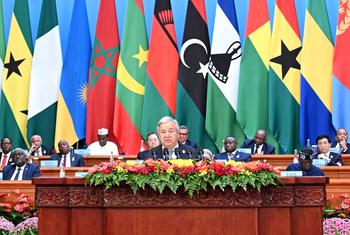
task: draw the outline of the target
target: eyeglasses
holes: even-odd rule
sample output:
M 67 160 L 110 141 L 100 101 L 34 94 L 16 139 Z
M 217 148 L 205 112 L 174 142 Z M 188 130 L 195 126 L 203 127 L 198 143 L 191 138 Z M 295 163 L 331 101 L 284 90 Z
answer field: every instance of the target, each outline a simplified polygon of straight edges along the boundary
M 179 135 L 188 135 L 188 133 L 179 133 Z

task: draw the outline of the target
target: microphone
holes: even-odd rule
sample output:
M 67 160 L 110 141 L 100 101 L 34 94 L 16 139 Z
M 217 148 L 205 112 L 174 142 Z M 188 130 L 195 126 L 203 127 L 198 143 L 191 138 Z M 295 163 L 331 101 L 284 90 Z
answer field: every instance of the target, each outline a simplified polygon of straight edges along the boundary
M 204 154 L 203 150 L 199 150 L 201 151 L 198 151 L 198 160 L 203 160 L 203 156 Z
M 174 151 L 176 158 L 178 159 L 182 158 L 180 156 L 180 152 L 179 148 L 175 148 Z
M 164 160 L 169 160 L 169 152 L 168 148 L 164 148 L 162 151 L 163 157 L 164 155 Z
M 191 159 L 193 158 L 192 152 L 191 151 L 187 151 L 186 153 L 188 158 Z
M 151 154 L 153 159 L 156 160 L 157 160 L 157 156 L 155 151 L 152 151 Z

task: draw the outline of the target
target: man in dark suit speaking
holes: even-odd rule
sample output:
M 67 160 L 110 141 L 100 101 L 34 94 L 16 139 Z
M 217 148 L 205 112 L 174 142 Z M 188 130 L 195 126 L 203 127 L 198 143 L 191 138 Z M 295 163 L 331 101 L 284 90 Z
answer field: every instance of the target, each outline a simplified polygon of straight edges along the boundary
M 228 160 L 243 161 L 247 162 L 252 160 L 251 155 L 246 153 L 240 152 L 237 149 L 237 142 L 236 138 L 231 136 L 227 136 L 226 138 L 225 136 L 224 144 L 225 152 L 220 153 L 215 155 L 214 159 L 217 160 Z
M 261 129 L 257 131 L 255 135 L 255 138 L 251 140 L 249 139 L 244 141 L 243 146 L 242 144 L 241 148 L 250 148 L 251 150 L 251 154 L 275 154 L 275 147 L 267 143 L 266 142 L 266 131 Z
M 26 156 L 23 150 L 19 148 L 16 148 L 13 152 L 13 160 L 14 164 L 5 166 L 3 170 L 3 180 L 30 180 L 34 177 L 39 177 L 40 175 L 40 171 L 38 166 L 34 164 L 26 163 Z
M 172 159 L 184 159 L 197 158 L 198 153 L 195 149 L 189 146 L 182 144 L 178 143 L 179 135 L 179 127 L 178 122 L 173 118 L 168 116 L 164 116 L 166 117 L 161 118 L 157 125 L 157 131 L 159 138 L 161 144 L 158 146 L 149 150 L 144 159 L 150 158 L 157 159 L 163 159 L 167 160 Z
M 78 154 L 76 154 L 70 151 L 70 147 L 67 141 L 65 140 L 60 140 L 58 144 L 59 152 L 59 153 L 52 155 L 51 156 L 51 160 L 57 160 L 57 166 L 59 167 L 63 166 L 64 167 L 77 167 L 84 166 L 84 160 L 82 156 Z

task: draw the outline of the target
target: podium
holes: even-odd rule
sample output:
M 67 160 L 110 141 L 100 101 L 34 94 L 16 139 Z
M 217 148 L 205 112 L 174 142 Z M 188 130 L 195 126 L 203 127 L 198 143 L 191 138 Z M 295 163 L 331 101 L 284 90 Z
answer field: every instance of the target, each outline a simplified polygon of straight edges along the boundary
M 326 185 L 328 181 L 328 177 L 280 177 L 282 185 L 266 187 L 259 191 L 251 189 L 247 191 L 239 190 L 235 192 L 228 188 L 223 192 L 219 189 L 210 189 L 206 192 L 200 192 L 191 198 L 181 190 L 176 194 L 166 190 L 163 194 L 147 189 L 133 194 L 130 188 L 123 186 L 107 190 L 102 187 L 89 187 L 83 178 L 57 178 L 43 177 L 33 179 L 36 189 L 36 203 L 39 215 L 39 234 L 182 234 L 257 234 L 261 235 L 274 234 L 322 234 L 322 209 L 326 202 Z

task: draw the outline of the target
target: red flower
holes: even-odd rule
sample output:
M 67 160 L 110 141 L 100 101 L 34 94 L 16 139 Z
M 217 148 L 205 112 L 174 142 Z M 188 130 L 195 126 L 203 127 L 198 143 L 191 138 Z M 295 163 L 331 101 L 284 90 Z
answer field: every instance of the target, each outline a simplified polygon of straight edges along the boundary
M 211 166 L 216 174 L 216 175 L 221 176 L 225 174 L 226 173 L 225 170 L 224 163 L 220 162 L 213 162 L 212 161 Z
M 164 171 L 165 171 L 171 167 L 171 166 L 172 165 L 167 162 L 161 159 L 161 160 L 158 161 L 160 168 L 161 169 Z

